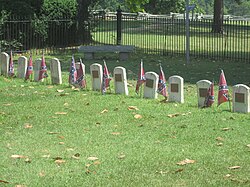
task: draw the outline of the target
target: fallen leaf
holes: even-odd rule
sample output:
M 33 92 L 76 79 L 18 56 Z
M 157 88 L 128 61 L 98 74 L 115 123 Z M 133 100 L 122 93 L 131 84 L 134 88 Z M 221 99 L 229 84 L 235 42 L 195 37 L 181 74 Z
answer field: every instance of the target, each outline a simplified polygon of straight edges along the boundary
M 17 185 L 14 187 L 26 187 L 26 185 Z
M 250 144 L 246 145 L 246 146 L 250 148 Z
M 26 158 L 25 161 L 27 163 L 31 163 L 31 159 L 30 158 Z
M 194 160 L 187 159 L 183 160 L 177 163 L 177 165 L 181 165 L 192 164 L 196 162 L 195 160 Z
M 66 112 L 57 112 L 54 114 L 59 115 L 66 115 L 68 113 Z
M 0 180 L 0 183 L 7 183 L 5 184 L 10 183 L 8 181 Z
M 224 144 L 222 142 L 218 142 L 216 145 L 218 146 L 222 146 Z
M 108 112 L 107 108 L 106 110 L 105 108 L 104 110 L 100 112 L 102 114 Z
M 222 131 L 226 131 L 230 130 L 230 128 L 223 128 Z
M 51 85 L 50 86 L 46 87 L 50 89 L 54 87 Z
M 238 169 L 242 167 L 239 166 L 233 166 L 229 167 L 229 169 Z
M 228 174 L 224 176 L 226 177 L 224 178 L 227 178 L 232 177 L 230 176 L 232 175 Z
M 80 91 L 80 88 L 74 88 L 73 91 Z
M 5 104 L 2 105 L 4 106 L 11 106 L 13 104 L 9 103 L 5 103 Z
M 4 112 L 0 112 L 0 115 L 6 115 L 6 113 Z
M 134 118 L 139 119 L 143 118 L 141 117 L 143 116 L 139 114 L 135 114 L 134 117 Z
M 23 88 L 25 86 L 23 85 L 19 85 Z
M 33 86 L 29 86 L 30 89 L 34 89 L 34 87 Z
M 182 115 L 179 113 L 174 113 L 176 114 L 172 114 L 166 115 L 170 118 L 176 117 Z
M 57 92 L 61 93 L 65 91 L 63 90 L 61 90 L 57 89 Z
M 61 134 L 58 132 L 48 132 L 48 134 Z
M 25 129 L 28 129 L 34 127 L 28 123 L 25 123 L 24 126 Z
M 26 158 L 28 157 L 21 155 L 11 155 L 11 158 L 15 159 Z
M 50 158 L 50 155 L 42 155 L 42 158 Z
M 184 169 L 182 168 L 178 169 L 174 172 L 176 173 L 184 171 Z
M 60 159 L 59 160 L 55 160 L 55 163 L 59 165 L 65 163 L 67 161 Z
M 96 161 L 92 164 L 96 165 L 100 165 L 102 163 L 100 161 Z
M 135 106 L 130 106 L 129 105 L 128 110 L 140 110 Z
M 64 103 L 64 106 L 69 106 L 69 104 L 68 103 Z
M 118 132 L 113 132 L 110 134 L 115 135 L 120 135 L 122 133 Z
M 96 157 L 88 157 L 88 160 L 94 161 L 99 159 Z
M 66 143 L 62 142 L 59 142 L 60 145 L 64 145 Z
M 62 139 L 66 138 L 63 136 L 58 136 L 58 138 Z
M 40 177 L 44 177 L 45 176 L 45 172 L 43 171 L 42 170 L 39 174 Z
M 69 93 L 62 93 L 58 96 L 64 96 L 69 95 Z
M 127 156 L 125 154 L 121 154 L 119 155 L 118 156 L 119 159 L 123 159 Z

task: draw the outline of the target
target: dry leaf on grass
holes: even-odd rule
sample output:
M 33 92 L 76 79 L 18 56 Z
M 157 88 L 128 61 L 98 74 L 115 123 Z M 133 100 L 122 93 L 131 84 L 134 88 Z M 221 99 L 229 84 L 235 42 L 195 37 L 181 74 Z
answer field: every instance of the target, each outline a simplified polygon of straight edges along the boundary
M 127 156 L 125 154 L 121 154 L 119 155 L 118 156 L 119 159 L 123 159 Z
M 105 109 L 99 113 L 101 113 L 101 114 L 109 112 L 107 111 L 109 110 Z
M 181 165 L 192 164 L 196 162 L 195 160 L 194 160 L 187 159 L 183 160 L 177 163 L 177 165 Z
M 118 132 L 113 132 L 110 134 L 115 135 L 120 135 L 122 133 Z
M 100 165 L 102 163 L 100 161 L 96 161 L 92 164 L 96 165 Z
M 170 118 L 176 117 L 182 115 L 179 113 L 174 113 L 176 114 L 172 114 L 166 115 Z
M 238 169 L 242 167 L 239 166 L 233 166 L 229 167 L 229 169 Z
M 14 187 L 26 187 L 26 185 L 17 185 Z
M 80 159 L 80 155 L 81 154 L 77 153 L 73 155 L 72 158 L 75 159 Z
M 66 143 L 62 142 L 59 142 L 59 145 L 64 145 Z
M 9 103 L 5 103 L 5 104 L 2 105 L 4 106 L 11 106 L 13 104 Z
M 50 158 L 50 155 L 42 155 L 42 158 Z
M 54 87 L 53 86 L 51 85 L 46 88 L 50 89 Z
M 184 169 L 182 168 L 178 169 L 174 172 L 177 173 L 184 171 Z
M 139 119 L 143 118 L 141 117 L 143 116 L 139 114 L 135 114 L 134 117 L 134 118 Z
M 57 89 L 57 92 L 61 93 L 65 91 L 63 90 L 61 90 Z
M 215 145 L 220 146 L 224 145 L 222 144 L 224 143 L 219 142 Z
M 60 132 L 48 132 L 48 134 L 60 134 Z
M 221 137 L 217 137 L 216 140 L 218 141 L 222 141 L 225 140 Z
M 99 159 L 96 157 L 88 157 L 87 159 L 91 161 L 94 161 Z
M 64 96 L 69 95 L 69 93 L 62 93 L 58 96 Z
M 0 183 L 6 183 L 4 184 L 10 183 L 8 181 L 0 180 Z
M 59 115 L 66 115 L 68 113 L 66 112 L 57 112 L 54 114 Z
M 230 128 L 223 128 L 222 131 L 226 131 L 230 130 Z
M 250 144 L 246 145 L 246 146 L 250 148 Z
M 30 158 L 26 158 L 25 161 L 27 163 L 31 163 L 31 159 Z
M 59 165 L 65 163 L 67 161 L 60 159 L 59 160 L 55 160 L 55 163 Z
M 27 156 L 21 155 L 11 155 L 11 158 L 15 159 L 26 158 L 27 158 Z
M 128 110 L 140 110 L 135 106 L 130 106 L 129 105 Z
M 25 129 L 28 129 L 34 127 L 28 123 L 25 123 L 24 126 Z

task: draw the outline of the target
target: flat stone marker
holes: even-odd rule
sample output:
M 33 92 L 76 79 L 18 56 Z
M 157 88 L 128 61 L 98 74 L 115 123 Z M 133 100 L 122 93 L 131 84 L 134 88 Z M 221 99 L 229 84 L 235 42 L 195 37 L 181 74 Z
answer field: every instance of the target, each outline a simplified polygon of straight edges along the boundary
M 4 52 L 2 52 L 1 55 L 1 75 L 8 77 L 6 76 L 8 76 L 9 66 L 9 58 L 10 58 L 8 54 Z
M 51 76 L 51 80 L 52 84 L 62 84 L 61 66 L 60 61 L 56 58 L 52 58 L 51 61 L 50 66 Z
M 26 73 L 27 69 L 27 66 L 28 62 L 26 57 L 24 56 L 22 56 L 18 58 L 18 63 L 17 74 L 17 78 L 21 78 L 21 79 L 25 78 Z
M 91 65 L 90 68 L 91 76 L 92 86 L 92 90 L 96 91 L 100 91 L 102 87 L 102 83 L 103 75 L 102 65 L 98 64 L 99 63 L 95 63 Z
M 182 77 L 174 75 L 174 76 L 169 77 L 169 86 L 168 90 L 169 94 L 169 101 L 171 102 L 175 102 L 184 103 L 184 79 Z
M 42 60 L 40 59 L 36 59 L 34 65 L 33 64 L 34 76 L 34 81 L 37 82 L 39 81 L 39 74 L 41 66 L 41 64 Z M 43 80 L 40 80 L 42 83 L 44 79 L 41 79 Z
M 119 66 L 114 68 L 114 81 L 115 93 L 118 94 L 123 94 L 128 95 L 127 79 L 126 70 L 124 67 L 121 67 Z
M 250 88 L 247 86 L 243 84 L 238 84 L 234 86 L 233 87 L 233 112 L 245 113 L 249 113 L 250 111 Z
M 205 98 L 206 100 L 208 90 L 211 84 L 212 84 L 211 81 L 205 80 L 201 80 L 196 83 L 197 87 L 197 91 L 198 103 L 198 107 L 205 107 Z
M 146 81 L 144 85 L 144 98 L 149 98 L 156 99 L 158 95 L 157 91 L 159 78 L 158 74 L 154 72 L 146 72 L 145 75 Z

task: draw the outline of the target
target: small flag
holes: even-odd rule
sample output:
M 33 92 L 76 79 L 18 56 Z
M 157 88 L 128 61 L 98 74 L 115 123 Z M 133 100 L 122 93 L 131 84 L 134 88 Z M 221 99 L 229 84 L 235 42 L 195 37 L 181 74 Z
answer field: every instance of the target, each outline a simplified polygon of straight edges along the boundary
M 135 92 L 138 94 L 140 86 L 144 83 L 146 82 L 145 73 L 144 72 L 143 65 L 143 61 L 141 60 L 140 66 L 138 74 L 138 78 L 136 86 L 136 88 Z
M 214 83 L 212 82 L 209 87 L 206 98 L 205 99 L 204 106 L 207 107 L 211 107 L 214 102 L 215 98 L 214 97 Z
M 71 85 L 75 84 L 77 76 L 77 72 L 76 69 L 74 56 L 72 54 L 72 59 L 71 64 L 69 76 L 69 84 L 73 84 Z
M 165 74 L 164 73 L 161 64 L 160 67 L 160 72 L 159 77 L 158 88 L 157 92 L 164 96 L 165 97 L 167 97 L 168 96 L 166 84 Z
M 104 60 L 103 73 L 102 90 L 102 93 L 105 94 L 107 89 L 110 85 L 110 81 L 112 80 L 111 75 L 109 72 L 105 61 Z
M 79 85 L 80 88 L 86 88 L 86 84 L 85 73 L 83 70 L 82 64 L 83 65 L 81 58 L 80 60 L 80 66 L 78 70 L 77 68 L 77 76 L 75 84 Z
M 218 100 L 218 106 L 223 103 L 229 101 L 228 88 L 227 84 L 223 70 L 221 70 L 221 72 L 219 81 L 219 85 Z
M 26 80 L 30 79 L 30 75 L 31 76 L 33 72 L 33 67 L 32 56 L 30 53 L 30 56 L 27 69 L 25 77 L 25 81 Z
M 41 68 L 40 68 L 38 81 L 42 80 L 43 78 L 47 78 L 48 77 L 46 63 L 45 64 L 44 52 L 42 55 Z
M 9 66 L 9 70 L 8 75 L 11 77 L 15 76 L 14 75 L 14 64 L 13 60 L 12 49 L 10 53 Z

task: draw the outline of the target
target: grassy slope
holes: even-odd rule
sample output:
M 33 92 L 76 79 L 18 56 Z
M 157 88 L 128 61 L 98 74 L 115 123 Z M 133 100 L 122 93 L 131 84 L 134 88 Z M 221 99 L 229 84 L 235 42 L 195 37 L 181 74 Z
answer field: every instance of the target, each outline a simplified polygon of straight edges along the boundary
M 141 99 L 134 95 L 134 86 L 129 88 L 130 96 L 125 96 L 110 94 L 103 96 L 99 93 L 90 91 L 90 81 L 88 75 L 88 90 L 77 92 L 67 86 L 67 72 L 64 72 L 64 85 L 50 87 L 48 84 L 31 82 L 25 83 L 21 80 L 0 78 L 0 157 L 0 180 L 11 182 L 10 186 L 21 184 L 28 186 L 164 186 L 228 186 L 249 185 L 250 160 L 248 147 L 250 130 L 249 128 L 250 118 L 249 114 L 229 113 L 227 102 L 218 108 L 214 106 L 208 109 L 197 109 L 197 100 L 195 82 L 202 79 L 213 79 L 217 82 L 219 75 L 219 68 L 223 68 L 229 85 L 240 83 L 249 84 L 250 79 L 249 70 L 249 64 L 240 64 L 228 62 L 216 62 L 191 59 L 193 64 L 187 65 L 179 58 L 167 58 L 135 54 L 127 62 L 119 62 L 115 60 L 107 60 L 107 64 L 110 70 L 119 65 L 127 68 L 130 85 L 134 85 L 139 61 L 143 57 L 145 70 L 158 72 L 158 62 L 162 62 L 166 77 L 176 74 L 185 77 L 185 104 L 169 103 L 160 103 L 161 96 L 156 100 Z M 71 55 L 57 56 L 62 62 L 63 70 L 67 70 Z M 195 160 L 194 164 L 179 166 L 176 163 L 187 158 Z M 14 154 L 27 156 L 31 160 L 25 163 L 25 159 L 11 159 Z M 87 74 L 89 72 L 89 65 L 95 62 L 102 63 L 100 56 L 97 60 L 85 62 Z M 59 165 L 54 162 L 55 157 L 60 157 L 66 162 Z M 171 118 L 166 115 L 175 113 L 187 114 Z M 69 95 L 61 96 L 56 89 L 62 89 Z M 128 106 L 137 106 L 139 110 L 128 111 Z M 241 169 L 231 170 L 227 168 L 231 166 L 241 166 Z M 98 161 L 91 161 L 87 159 L 91 156 L 98 157 Z M 77 153 L 81 154 L 78 160 L 71 157 Z M 135 114 L 143 115 L 141 119 L 134 119 Z M 56 112 L 66 112 L 66 115 L 57 115 Z M 32 125 L 32 129 L 23 127 L 28 124 Z M 105 113 L 100 113 L 105 109 L 109 111 Z M 47 132 L 55 132 L 59 134 L 51 134 Z M 224 132 L 223 128 L 230 128 Z M 219 136 L 223 140 L 216 140 Z M 49 64 L 49 56 L 46 60 Z M 223 142 L 221 146 L 216 145 Z

